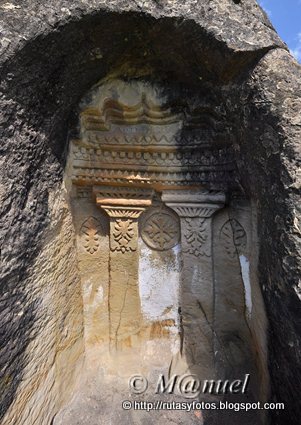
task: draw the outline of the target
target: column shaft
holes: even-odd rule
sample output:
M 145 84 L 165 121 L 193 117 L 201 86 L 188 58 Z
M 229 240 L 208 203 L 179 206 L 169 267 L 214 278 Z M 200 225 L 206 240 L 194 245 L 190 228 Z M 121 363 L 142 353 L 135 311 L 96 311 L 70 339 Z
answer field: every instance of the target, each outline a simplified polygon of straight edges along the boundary
M 182 327 L 182 355 L 185 359 L 186 368 L 191 372 L 195 373 L 202 379 L 214 379 L 214 354 L 213 350 L 214 344 L 214 284 L 212 250 L 212 221 L 211 217 L 215 211 L 223 206 L 224 200 L 224 194 L 205 191 L 165 191 L 162 197 L 163 201 L 180 216 L 182 255 L 183 261 L 180 296 L 180 311 Z
M 132 346 L 135 336 L 139 331 L 143 322 L 142 319 L 138 277 L 139 254 L 137 249 L 138 243 L 138 218 L 145 208 L 151 204 L 151 198 L 152 192 L 147 190 L 140 191 L 139 189 L 100 187 L 96 187 L 94 191 L 96 198 L 97 205 L 104 209 L 110 218 L 110 246 L 109 269 L 109 298 L 108 302 L 110 347 L 111 350 L 116 350 L 126 346 Z

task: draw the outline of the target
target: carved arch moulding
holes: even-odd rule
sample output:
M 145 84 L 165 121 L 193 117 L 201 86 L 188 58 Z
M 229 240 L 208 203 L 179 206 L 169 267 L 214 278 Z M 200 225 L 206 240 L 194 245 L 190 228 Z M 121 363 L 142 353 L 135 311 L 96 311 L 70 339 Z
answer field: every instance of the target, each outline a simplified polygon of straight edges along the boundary
M 81 105 L 80 120 L 80 131 L 77 138 L 71 139 L 70 150 L 72 161 L 72 181 L 79 189 L 79 193 L 83 196 L 83 189 L 99 185 L 117 186 L 149 187 L 160 192 L 165 189 L 181 189 L 193 186 L 203 186 L 215 190 L 225 189 L 235 183 L 235 166 L 233 156 L 233 148 L 228 136 L 227 121 L 222 114 L 218 114 L 216 106 L 205 104 L 203 98 L 198 106 L 190 104 L 188 99 L 168 100 L 158 88 L 143 82 L 124 82 L 116 80 L 93 88 Z

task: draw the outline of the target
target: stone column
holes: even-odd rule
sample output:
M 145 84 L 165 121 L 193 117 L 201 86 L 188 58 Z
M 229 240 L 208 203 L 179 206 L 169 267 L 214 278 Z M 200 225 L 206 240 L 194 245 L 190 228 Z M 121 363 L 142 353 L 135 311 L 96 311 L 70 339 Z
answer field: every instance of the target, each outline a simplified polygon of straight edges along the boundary
M 109 298 L 108 302 L 109 318 L 109 327 L 110 349 L 111 352 L 126 346 L 131 347 L 142 324 L 142 320 L 138 281 L 138 265 L 139 257 L 137 248 L 138 244 L 138 218 L 145 208 L 151 205 L 152 191 L 145 189 L 118 187 L 95 187 L 93 191 L 96 196 L 96 204 L 106 212 L 110 218 L 110 246 L 109 269 Z
M 223 207 L 225 200 L 225 193 L 201 190 L 173 190 L 163 192 L 162 200 L 179 215 L 181 224 L 181 239 L 183 266 L 182 271 L 182 285 L 180 295 L 180 306 L 179 310 L 181 331 L 181 359 L 180 366 L 175 368 L 175 372 L 180 373 L 188 372 L 195 373 L 202 379 L 214 379 L 214 281 L 212 251 L 212 233 L 211 218 L 215 211 Z

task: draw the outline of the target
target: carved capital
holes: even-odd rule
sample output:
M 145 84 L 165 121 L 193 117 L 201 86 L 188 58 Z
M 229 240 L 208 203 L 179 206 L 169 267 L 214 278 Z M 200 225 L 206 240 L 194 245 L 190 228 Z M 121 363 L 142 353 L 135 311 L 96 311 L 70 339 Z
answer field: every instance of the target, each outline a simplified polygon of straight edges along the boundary
M 121 207 L 127 209 L 128 206 L 130 210 L 138 209 L 137 210 L 143 209 L 151 205 L 152 202 L 153 190 L 149 189 L 134 187 L 129 187 L 101 186 L 93 186 L 93 192 L 96 197 L 96 201 L 97 205 L 101 207 L 103 206 L 114 207 L 112 208 Z
M 162 200 L 180 216 L 181 220 L 182 247 L 183 253 L 188 253 L 197 257 L 202 256 L 211 257 L 211 223 L 209 219 L 215 211 L 223 207 L 225 200 L 225 194 L 222 192 L 203 190 L 190 190 L 184 191 L 178 190 L 176 191 L 165 191 L 162 196 Z
M 225 202 L 225 193 L 220 191 L 198 190 L 165 190 L 162 195 L 162 201 L 171 208 L 182 218 L 189 218 L 198 217 L 209 218 L 217 210 L 223 207 Z
M 108 215 L 111 219 L 137 219 L 145 209 L 146 208 L 140 207 L 124 207 L 120 206 L 104 205 L 98 204 Z
M 110 245 L 111 251 L 115 251 L 123 253 L 127 252 L 136 251 L 138 238 L 138 227 L 137 220 L 140 215 L 145 209 L 147 207 L 151 205 L 153 192 L 152 190 L 136 188 L 120 187 L 99 186 L 92 189 L 96 197 L 96 204 L 106 212 L 110 218 Z

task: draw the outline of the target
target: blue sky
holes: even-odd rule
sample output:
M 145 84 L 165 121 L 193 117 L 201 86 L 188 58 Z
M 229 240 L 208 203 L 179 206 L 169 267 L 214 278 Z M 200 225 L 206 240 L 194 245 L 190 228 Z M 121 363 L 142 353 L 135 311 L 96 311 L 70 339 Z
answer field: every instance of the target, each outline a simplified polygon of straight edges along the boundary
M 273 25 L 282 39 L 284 40 L 297 60 L 301 63 L 301 0 L 258 0 L 259 3 L 267 13 Z

